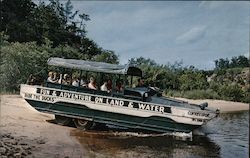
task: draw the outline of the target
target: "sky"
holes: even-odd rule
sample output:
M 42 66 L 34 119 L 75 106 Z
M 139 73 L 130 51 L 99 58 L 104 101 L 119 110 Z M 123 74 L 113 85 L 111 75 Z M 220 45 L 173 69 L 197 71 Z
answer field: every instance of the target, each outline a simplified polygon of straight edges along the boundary
M 114 51 L 119 57 L 121 64 L 126 64 L 130 58 L 136 58 L 141 57 L 153 59 L 160 64 L 172 64 L 176 61 L 182 61 L 184 66 L 193 65 L 200 69 L 214 69 L 214 60 L 221 58 L 230 58 L 234 56 L 243 55 L 249 57 L 249 52 L 250 2 L 244 1 L 240 2 L 233 1 L 229 2 L 217 1 L 127 1 L 72 1 L 75 10 L 89 15 L 91 20 L 86 22 L 87 37 L 95 41 L 100 46 L 105 49 Z

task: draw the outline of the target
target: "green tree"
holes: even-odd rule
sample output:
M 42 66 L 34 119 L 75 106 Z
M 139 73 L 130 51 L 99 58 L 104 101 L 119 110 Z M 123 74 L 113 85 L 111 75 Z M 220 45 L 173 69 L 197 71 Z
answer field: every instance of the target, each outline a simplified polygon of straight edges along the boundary
M 249 59 L 242 55 L 240 55 L 239 57 L 238 55 L 237 62 L 237 67 L 250 67 L 250 63 Z
M 22 44 L 18 42 L 14 43 L 11 43 L 8 45 L 2 47 L 1 50 L 1 58 L 2 56 L 0 68 L 1 67 L 0 77 L 1 83 L 0 87 L 1 86 L 5 91 L 19 90 L 19 84 L 24 83 L 25 83 L 27 79 L 30 74 L 39 74 L 44 75 L 46 72 L 46 60 L 47 60 L 49 56 L 48 51 L 47 51 L 43 49 L 38 49 L 38 48 L 35 42 L 24 43 Z
M 141 68 L 144 74 L 145 82 L 147 85 L 152 86 L 154 86 L 163 89 L 167 88 L 168 89 L 178 89 L 179 87 L 178 73 L 175 73 L 175 72 L 170 66 L 162 65 L 157 64 L 154 60 L 148 59 L 142 58 L 144 57 L 141 57 L 137 58 L 133 58 L 129 60 L 130 64 L 134 64 Z
M 118 56 L 112 51 L 104 50 L 102 53 L 95 56 L 94 57 L 93 59 L 94 61 L 103 62 L 114 64 L 118 64 L 119 62 Z
M 30 0 L 2 0 L 1 3 L 2 26 L 0 31 L 4 31 L 9 37 L 8 41 L 12 42 L 16 41 L 20 42 L 24 42 L 37 41 L 38 44 L 42 44 L 45 42 L 45 38 L 47 38 L 53 42 L 53 46 L 55 47 L 61 44 L 67 44 L 75 47 L 81 45 L 81 41 L 85 35 L 84 33 L 86 32 L 85 27 L 77 25 L 77 21 L 74 20 L 74 18 L 78 13 L 78 11 L 73 12 L 73 6 L 69 0 L 66 2 L 65 6 L 58 1 L 60 0 L 50 0 L 50 4 L 46 4 L 43 2 L 37 5 Z M 89 20 L 88 15 L 84 14 L 79 15 L 85 15 L 81 22 L 82 24 L 84 20 Z
M 33 28 L 32 23 L 30 23 L 30 16 L 33 12 L 34 10 L 36 5 L 30 0 L 2 0 L 4 1 L 0 1 L 1 5 L 0 10 L 1 8 L 1 29 L 0 31 L 4 31 L 9 37 L 8 41 L 12 42 L 13 41 L 18 41 L 23 42 L 32 41 L 32 39 L 35 35 L 35 31 L 31 28 Z
M 66 18 L 67 23 L 68 22 L 73 19 L 74 19 L 76 15 L 78 12 L 78 11 L 73 12 L 73 6 L 70 0 L 66 0 L 68 1 L 66 2 L 63 10 Z
M 238 66 L 238 58 L 236 57 L 232 57 L 231 60 L 230 67 L 233 68 Z
M 240 68 L 249 67 L 250 65 L 250 59 L 249 59 L 246 57 L 242 55 L 238 56 L 236 56 L 232 57 L 230 61 L 226 58 L 226 59 L 221 58 L 217 60 L 215 60 L 215 66 L 217 70 L 225 69 L 227 68 L 231 68 L 242 67 Z
M 219 90 L 219 94 L 223 97 L 223 99 L 235 101 L 242 101 L 240 100 L 244 99 L 244 93 L 243 91 L 239 86 L 235 84 L 236 85 L 225 85 L 221 86 Z
M 184 91 L 198 89 L 203 89 L 207 88 L 208 84 L 206 77 L 202 72 L 198 70 L 193 67 L 189 67 L 189 68 L 184 70 L 183 74 L 181 75 L 179 79 L 180 83 L 180 90 Z
M 215 60 L 215 65 L 216 69 L 222 69 L 229 68 L 229 61 L 226 57 L 226 59 L 220 58 L 219 60 Z

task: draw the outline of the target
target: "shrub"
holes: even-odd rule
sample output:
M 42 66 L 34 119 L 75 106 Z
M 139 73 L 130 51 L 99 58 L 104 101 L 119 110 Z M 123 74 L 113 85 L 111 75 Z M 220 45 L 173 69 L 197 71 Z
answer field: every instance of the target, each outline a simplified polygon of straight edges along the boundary
M 241 101 L 246 103 L 250 103 L 250 87 L 248 86 L 244 88 L 243 91 L 243 99 L 242 97 Z
M 165 89 L 164 92 L 165 95 L 171 97 L 183 97 L 182 93 L 180 92 L 182 91 L 173 90 Z
M 198 90 L 186 91 L 183 96 L 183 97 L 191 99 L 219 99 L 220 97 L 217 92 L 212 90 L 213 89 L 208 89 L 206 90 Z
M 1 50 L 1 70 L 0 75 L 1 73 L 0 79 L 1 81 L 0 85 L 1 87 L 1 91 L 17 91 L 19 88 L 19 84 L 21 83 L 25 83 L 27 79 L 30 74 L 40 73 L 44 73 L 46 72 L 44 68 L 46 68 L 45 63 L 46 65 L 46 61 L 48 58 L 48 52 L 39 50 L 35 42 L 26 43 L 22 44 L 18 42 L 14 43 L 11 43 L 8 45 L 2 47 Z
M 244 98 L 244 91 L 237 85 L 224 85 L 220 87 L 219 90 L 219 95 L 221 95 L 222 99 L 234 101 L 242 101 Z
M 1 92 L 14 92 L 19 90 L 19 86 L 21 83 L 25 83 L 28 78 L 30 74 L 44 78 L 47 76 L 47 61 L 49 57 L 54 56 L 65 57 L 80 58 L 81 54 L 71 47 L 66 46 L 59 48 L 51 48 L 49 43 L 45 45 L 39 46 L 34 42 L 21 43 L 17 42 L 7 43 L 1 47 L 0 70 L 0 81 Z
M 209 83 L 209 88 L 214 91 L 218 91 L 220 86 L 220 84 L 218 82 L 212 81 Z

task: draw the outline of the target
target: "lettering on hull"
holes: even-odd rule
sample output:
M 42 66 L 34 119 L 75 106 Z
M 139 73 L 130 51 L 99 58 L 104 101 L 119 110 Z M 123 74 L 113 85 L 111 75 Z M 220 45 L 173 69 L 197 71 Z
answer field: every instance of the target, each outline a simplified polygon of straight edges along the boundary
M 205 113 L 195 112 L 189 111 L 188 114 L 192 116 L 192 115 L 196 116 L 200 116 L 207 117 L 209 116 L 209 113 Z
M 67 92 L 58 90 L 54 90 L 43 88 L 37 88 L 37 94 L 33 94 L 25 93 L 24 96 L 25 98 L 30 99 L 28 98 L 39 101 L 44 101 L 53 103 L 55 102 L 57 98 L 61 98 L 68 99 L 74 101 L 81 101 L 88 102 L 96 104 L 105 104 L 111 106 L 124 107 L 131 108 L 137 110 L 141 110 L 157 112 L 162 113 L 171 113 L 171 108 L 169 107 L 151 104 L 146 103 L 144 102 L 140 102 L 124 100 L 118 99 L 108 98 L 100 96 L 95 96 L 86 94 L 82 94 Z

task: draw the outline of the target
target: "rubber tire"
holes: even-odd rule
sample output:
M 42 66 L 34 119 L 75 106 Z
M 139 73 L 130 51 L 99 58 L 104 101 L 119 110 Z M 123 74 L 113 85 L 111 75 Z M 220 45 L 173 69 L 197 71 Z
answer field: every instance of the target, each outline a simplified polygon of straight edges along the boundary
M 70 124 L 71 120 L 72 119 L 64 116 L 56 115 L 55 116 L 55 122 L 60 125 L 66 126 Z
M 81 130 L 88 130 L 92 128 L 94 124 L 92 121 L 89 121 L 81 119 L 75 119 L 73 120 L 76 127 Z

